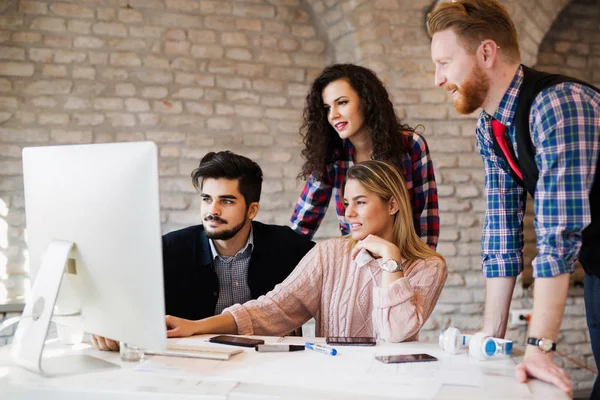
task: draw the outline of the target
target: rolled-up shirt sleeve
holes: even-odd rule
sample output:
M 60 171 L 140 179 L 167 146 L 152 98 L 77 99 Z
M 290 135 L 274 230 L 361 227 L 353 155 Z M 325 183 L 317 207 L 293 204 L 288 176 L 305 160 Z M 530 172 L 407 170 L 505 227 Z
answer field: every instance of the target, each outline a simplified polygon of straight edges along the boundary
M 320 178 L 315 172 L 309 177 L 301 194 L 295 205 L 292 216 L 290 220 L 292 229 L 298 233 L 306 236 L 312 239 L 326 213 L 333 191 L 333 183 L 330 175 L 333 173 L 333 168 L 329 168 Z
M 583 242 L 583 231 L 591 222 L 591 213 L 590 195 L 594 181 L 600 146 L 598 138 L 599 114 L 592 90 L 573 83 L 564 83 L 541 92 L 533 103 L 531 110 L 532 120 L 532 140 L 536 149 L 535 160 L 539 170 L 539 175 L 534 203 L 536 239 L 539 252 L 532 264 L 534 277 L 550 277 L 574 271 L 576 261 Z

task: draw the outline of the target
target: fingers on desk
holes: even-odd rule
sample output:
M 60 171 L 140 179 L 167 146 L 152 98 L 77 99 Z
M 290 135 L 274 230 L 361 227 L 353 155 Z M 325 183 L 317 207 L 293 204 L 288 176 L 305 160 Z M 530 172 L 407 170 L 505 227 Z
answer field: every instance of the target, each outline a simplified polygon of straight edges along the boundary
M 118 351 L 119 349 L 119 343 L 113 340 L 96 335 L 92 335 L 92 342 L 93 346 L 101 350 L 110 351 Z
M 167 337 L 178 337 L 182 336 L 181 333 L 181 325 L 183 320 L 177 317 L 171 316 L 172 315 L 167 315 L 165 321 L 166 321 L 167 331 Z
M 516 378 L 521 383 L 526 382 L 528 377 L 536 378 L 555 385 L 565 392 L 568 396 L 572 396 L 572 384 L 568 373 L 553 363 L 519 363 L 516 368 Z
M 572 398 L 572 383 L 569 374 L 561 368 L 557 366 L 552 366 L 552 370 L 548 371 L 550 375 L 549 378 L 549 382 L 554 384 L 560 388 L 565 392 Z
M 167 330 L 167 337 L 181 337 L 180 329 L 179 327 L 175 327 L 175 328 Z

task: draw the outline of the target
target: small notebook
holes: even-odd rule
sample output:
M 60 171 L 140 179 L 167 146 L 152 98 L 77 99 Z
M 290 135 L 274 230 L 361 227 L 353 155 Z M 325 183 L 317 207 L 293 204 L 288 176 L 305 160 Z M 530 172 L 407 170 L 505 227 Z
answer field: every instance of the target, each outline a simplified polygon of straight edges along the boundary
M 181 343 L 180 342 L 169 344 L 166 352 L 152 352 L 146 351 L 145 354 L 152 355 L 175 357 L 194 358 L 221 360 L 229 360 L 231 356 L 241 353 L 245 350 L 226 346 L 219 347 L 215 346 L 201 344 Z

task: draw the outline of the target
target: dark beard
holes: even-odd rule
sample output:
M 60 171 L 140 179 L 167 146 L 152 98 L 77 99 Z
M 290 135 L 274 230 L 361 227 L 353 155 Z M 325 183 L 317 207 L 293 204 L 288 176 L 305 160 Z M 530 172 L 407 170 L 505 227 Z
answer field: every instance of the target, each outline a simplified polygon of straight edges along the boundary
M 223 231 L 219 232 L 211 232 L 205 228 L 205 232 L 207 236 L 211 239 L 216 240 L 228 240 L 234 237 L 244 226 L 247 220 L 246 216 L 243 221 L 239 224 L 228 230 Z

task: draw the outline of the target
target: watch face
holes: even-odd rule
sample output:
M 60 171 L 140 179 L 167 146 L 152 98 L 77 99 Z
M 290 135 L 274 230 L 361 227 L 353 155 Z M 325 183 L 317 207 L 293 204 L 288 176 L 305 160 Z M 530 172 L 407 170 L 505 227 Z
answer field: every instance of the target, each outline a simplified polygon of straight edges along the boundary
M 396 272 L 399 270 L 400 270 L 399 264 L 394 260 L 392 259 L 390 259 L 388 260 L 382 264 L 382 268 L 386 271 L 391 272 Z
M 542 338 L 539 342 L 539 347 L 543 352 L 547 352 L 551 350 L 553 345 L 553 342 L 549 339 Z

